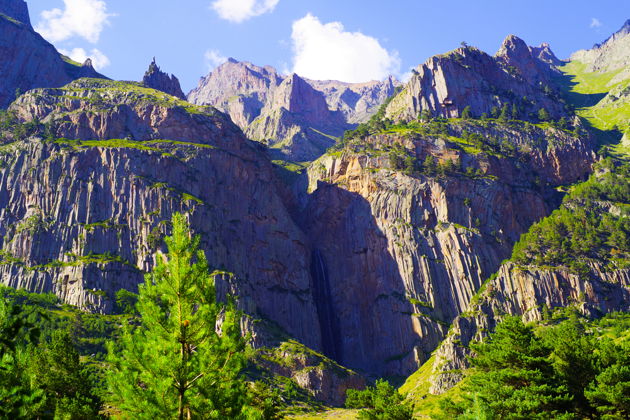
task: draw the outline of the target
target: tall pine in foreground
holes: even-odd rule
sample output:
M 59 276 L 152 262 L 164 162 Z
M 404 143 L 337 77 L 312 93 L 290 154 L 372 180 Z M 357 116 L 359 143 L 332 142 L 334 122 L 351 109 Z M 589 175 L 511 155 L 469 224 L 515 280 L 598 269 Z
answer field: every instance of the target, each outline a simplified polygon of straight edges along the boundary
M 107 377 L 113 405 L 119 409 L 123 418 L 144 419 L 233 419 L 244 418 L 247 399 L 247 386 L 241 374 L 246 362 L 244 340 L 241 336 L 238 314 L 233 307 L 217 304 L 214 284 L 204 253 L 198 249 L 199 236 L 191 237 L 188 225 L 183 215 L 175 214 L 172 219 L 173 235 L 165 239 L 169 254 L 158 254 L 155 270 L 146 276 L 144 284 L 140 286 L 137 308 L 140 315 L 140 324 L 136 328 L 128 327 L 123 334 L 120 348 L 110 347 L 108 359 L 112 367 Z

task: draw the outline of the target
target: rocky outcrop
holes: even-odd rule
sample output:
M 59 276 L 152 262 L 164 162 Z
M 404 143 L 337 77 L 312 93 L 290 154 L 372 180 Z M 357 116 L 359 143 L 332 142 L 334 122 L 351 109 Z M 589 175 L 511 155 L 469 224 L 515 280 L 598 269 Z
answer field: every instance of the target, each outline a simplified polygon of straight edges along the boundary
M 196 104 L 214 106 L 230 115 L 233 121 L 246 132 L 249 137 L 263 143 L 280 152 L 279 157 L 295 161 L 310 161 L 322 155 L 345 131 L 357 123 L 366 121 L 393 92 L 398 83 L 392 77 L 384 82 L 371 82 L 360 84 L 352 84 L 333 81 L 320 81 L 304 80 L 297 75 L 283 76 L 270 66 L 259 67 L 247 62 L 240 62 L 231 59 L 200 80 L 199 86 L 188 94 L 188 100 Z
M 407 375 L 426 359 L 446 334 L 447 325 L 468 307 L 469 301 L 482 284 L 510 254 L 512 245 L 531 224 L 548 214 L 553 208 L 546 200 L 548 191 L 536 185 L 557 185 L 575 181 L 589 172 L 593 157 L 587 138 L 573 138 L 567 134 L 556 133 L 560 141 L 554 146 L 542 140 L 550 134 L 541 129 L 530 131 L 496 127 L 481 127 L 471 123 L 459 128 L 449 127 L 451 137 L 459 130 L 477 130 L 487 138 L 498 137 L 518 146 L 523 153 L 518 159 L 466 153 L 451 143 L 448 135 L 404 134 L 386 134 L 369 137 L 336 153 L 322 157 L 309 168 L 311 194 L 303 214 L 305 231 L 321 257 L 319 264 L 331 291 L 332 303 L 328 320 L 332 345 L 323 349 L 329 354 L 336 354 L 339 362 L 353 369 L 389 374 Z M 473 167 L 485 175 L 410 176 L 392 168 L 389 152 L 402 145 L 420 163 L 431 154 L 437 161 L 460 160 L 462 168 Z M 563 162 L 561 169 L 553 162 Z M 320 317 L 323 332 L 325 324 Z
M 74 62 L 68 58 L 59 54 L 54 47 L 32 29 L 25 3 L 19 0 L 5 0 L 0 3 L 0 58 L 0 73 L 2 77 L 0 84 L 0 108 L 5 108 L 15 99 L 17 95 L 31 89 L 41 87 L 57 87 L 62 86 L 77 78 L 84 77 L 104 77 L 94 70 L 89 60 L 83 65 Z
M 626 269 L 611 270 L 600 264 L 591 264 L 591 272 L 587 276 L 575 274 L 563 269 L 544 269 L 532 267 L 519 267 L 509 262 L 502 265 L 496 277 L 489 281 L 479 293 L 467 311 L 459 316 L 453 323 L 447 337 L 437 350 L 433 367 L 431 393 L 438 394 L 445 392 L 462 379 L 462 370 L 469 367 L 467 358 L 471 353 L 468 345 L 474 340 L 480 340 L 488 334 L 505 315 L 514 315 L 521 316 L 525 322 L 542 321 L 547 313 L 555 308 L 574 307 L 583 314 L 591 318 L 615 311 L 630 311 L 630 270 Z
M 143 78 L 142 82 L 146 87 L 164 92 L 183 100 L 187 99 L 181 88 L 178 78 L 174 75 L 170 75 L 162 71 L 156 63 L 155 58 L 154 58 Z
M 221 287 L 238 296 L 241 309 L 254 317 L 273 320 L 288 333 L 314 349 L 321 348 L 318 320 L 310 288 L 310 254 L 305 236 L 293 222 L 279 196 L 271 163 L 224 115 L 209 107 L 194 107 L 169 95 L 133 84 L 83 78 L 64 88 L 35 90 L 23 95 L 11 108 L 23 122 L 37 119 L 54 134 L 45 140 L 34 138 L 2 146 L 0 172 L 0 235 L 3 239 L 0 270 L 0 282 L 41 292 L 55 292 L 69 303 L 98 312 L 109 312 L 116 291 L 123 287 L 133 291 L 152 267 L 154 251 L 162 246 L 160 237 L 168 232 L 168 221 L 174 211 L 187 213 L 194 231 L 202 236 L 202 246 L 212 267 L 234 271 L 232 283 Z
M 549 64 L 556 60 L 548 47 L 530 48 L 518 37 L 510 35 L 506 39 L 497 54 L 493 57 L 473 47 L 466 46 L 446 54 L 433 57 L 413 71 L 413 75 L 401 93 L 396 96 L 387 107 L 386 116 L 395 121 L 411 121 L 417 119 L 423 110 L 433 117 L 460 117 L 465 107 L 469 106 L 472 116 L 491 115 L 493 108 L 498 110 L 507 105 L 511 114 L 513 105 L 517 110 L 516 118 L 524 120 L 535 120 L 538 109 L 545 108 L 554 119 L 569 115 L 564 104 L 559 99 L 559 92 L 554 90 L 551 76 L 554 70 Z
M 262 369 L 275 376 L 282 376 L 286 378 L 290 378 L 301 387 L 309 391 L 314 399 L 336 406 L 343 406 L 346 396 L 346 389 L 364 389 L 366 384 L 365 379 L 356 373 L 341 366 L 323 355 L 305 347 L 293 340 L 279 342 L 274 348 L 263 348 L 256 354 L 255 363 Z

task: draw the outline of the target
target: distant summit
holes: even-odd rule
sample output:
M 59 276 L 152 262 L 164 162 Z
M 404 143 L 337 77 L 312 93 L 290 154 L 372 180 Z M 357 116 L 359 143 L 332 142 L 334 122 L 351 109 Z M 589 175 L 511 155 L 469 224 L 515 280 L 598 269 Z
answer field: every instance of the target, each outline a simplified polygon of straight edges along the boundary
M 579 50 L 571 56 L 571 61 L 578 61 L 587 65 L 586 71 L 591 72 L 607 72 L 620 71 L 611 82 L 612 84 L 630 77 L 630 19 L 628 19 L 620 29 L 600 44 L 596 44 L 591 50 Z
M 142 83 L 147 87 L 161 91 L 184 100 L 186 99 L 185 95 L 182 90 L 178 79 L 176 76 L 168 74 L 162 71 L 157 64 L 155 56 L 143 78 Z
M 240 62 L 230 57 L 226 62 L 201 79 L 198 86 L 187 95 L 190 102 L 200 105 L 212 105 L 229 114 L 232 119 L 250 138 L 267 144 L 289 159 L 296 161 L 309 161 L 318 157 L 329 147 L 335 143 L 335 137 L 339 137 L 356 123 L 365 122 L 393 92 L 398 83 L 393 77 L 386 80 L 354 84 L 335 81 L 318 81 L 302 79 L 298 74 L 281 75 L 271 66 L 260 67 L 248 62 Z

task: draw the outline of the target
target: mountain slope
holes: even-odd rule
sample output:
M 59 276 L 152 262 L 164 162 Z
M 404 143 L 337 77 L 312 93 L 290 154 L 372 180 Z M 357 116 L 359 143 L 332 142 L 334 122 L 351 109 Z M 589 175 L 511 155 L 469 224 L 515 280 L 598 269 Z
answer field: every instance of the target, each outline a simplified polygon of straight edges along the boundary
M 431 385 L 424 388 L 433 394 L 440 394 L 451 388 L 463 378 L 468 364 L 466 357 L 470 354 L 469 342 L 484 338 L 505 315 L 520 315 L 526 321 L 540 321 L 551 312 L 567 307 L 575 308 L 586 317 L 596 318 L 613 311 L 630 311 L 628 256 L 630 250 L 627 208 L 630 196 L 626 146 L 622 141 L 611 149 L 613 158 L 598 164 L 598 171 L 587 182 L 574 186 L 564 200 L 560 209 L 531 228 L 515 246 L 511 260 L 503 263 L 497 273 L 488 280 L 473 299 L 466 311 L 454 320 L 446 339 L 437 350 L 433 360 L 421 369 L 430 372 L 423 380 Z M 589 72 L 586 64 L 579 61 L 572 61 L 560 68 L 571 83 L 565 83 L 566 96 L 576 110 L 597 131 L 600 144 L 620 140 L 619 130 L 627 130 L 630 113 L 626 96 L 618 92 L 626 90 L 630 80 L 619 78 L 621 69 Z M 604 61 L 610 61 L 606 54 L 616 54 L 615 49 L 605 49 L 595 53 L 580 53 L 572 57 L 597 56 Z M 627 43 L 629 39 L 622 28 L 620 36 L 613 36 L 608 40 Z
M 295 161 L 311 161 L 320 156 L 354 123 L 363 121 L 373 114 L 384 100 L 394 92 L 396 82 L 391 78 L 384 82 L 371 82 L 363 84 L 353 84 L 330 81 L 316 81 L 304 80 L 297 75 L 283 76 L 270 66 L 259 67 L 247 62 L 240 62 L 230 59 L 200 80 L 199 86 L 189 93 L 188 98 L 193 104 L 212 105 L 229 114 L 233 121 L 247 133 L 250 138 L 264 143 L 277 151 L 274 156 Z
M 95 71 L 89 58 L 83 65 L 74 62 L 68 58 L 59 54 L 55 48 L 34 31 L 30 23 L 26 3 L 21 0 L 3 0 L 0 4 L 0 55 L 2 59 L 0 63 L 0 72 L 2 79 L 0 86 L 0 108 L 5 108 L 15 99 L 18 94 L 37 87 L 58 87 L 66 84 L 75 79 L 82 77 L 104 77 Z
M 407 85 L 389 104 L 386 111 L 386 117 L 396 122 L 403 121 L 408 122 L 418 118 L 423 112 L 432 117 L 460 117 L 467 106 L 473 116 L 480 117 L 484 114 L 497 117 L 503 108 L 514 118 L 535 121 L 540 109 L 545 109 L 553 119 L 569 116 L 551 79 L 558 61 L 547 45 L 535 48 L 527 46 L 524 41 L 510 34 L 505 40 L 495 56 L 491 56 L 473 47 L 465 46 L 445 54 L 433 57 L 413 71 L 413 75 Z

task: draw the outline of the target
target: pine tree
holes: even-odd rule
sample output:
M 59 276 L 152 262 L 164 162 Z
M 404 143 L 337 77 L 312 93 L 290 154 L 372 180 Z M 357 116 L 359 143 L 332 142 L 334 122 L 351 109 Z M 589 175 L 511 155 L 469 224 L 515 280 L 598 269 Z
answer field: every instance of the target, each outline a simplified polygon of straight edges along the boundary
M 35 348 L 31 356 L 29 370 L 33 385 L 45 392 L 46 400 L 42 413 L 55 413 L 55 418 L 73 419 L 98 418 L 98 414 L 101 408 L 100 400 L 93 392 L 94 387 L 87 367 L 81 363 L 79 354 L 72 341 L 69 330 L 55 330 L 52 335 L 51 342 Z
M 39 330 L 25 320 L 25 315 L 19 306 L 9 304 L 0 294 L 0 418 L 33 418 L 43 404 L 45 399 L 43 391 L 33 388 L 26 373 L 28 362 L 28 357 L 23 344 L 26 340 L 36 343 L 39 337 Z
M 245 365 L 245 342 L 241 335 L 238 312 L 230 305 L 225 306 L 216 302 L 214 283 L 203 251 L 198 250 L 199 236 L 191 237 L 188 225 L 183 215 L 175 214 L 172 219 L 173 234 L 165 239 L 169 254 L 159 254 L 154 271 L 146 276 L 145 282 L 140 288 L 137 308 L 140 315 L 140 325 L 135 329 L 127 328 L 123 334 L 120 350 L 110 346 L 108 359 L 112 366 L 108 379 L 108 385 L 113 397 L 112 403 L 121 410 L 125 418 L 169 419 L 178 418 L 238 419 L 243 417 L 247 400 L 246 383 L 240 374 Z
M 470 345 L 477 356 L 470 360 L 476 371 L 470 378 L 470 392 L 481 399 L 494 418 L 514 419 L 519 418 L 561 418 L 570 406 L 571 398 L 568 394 L 567 389 L 556 380 L 552 363 L 549 359 L 552 349 L 534 334 L 533 328 L 523 324 L 519 317 L 508 317 L 498 325 L 494 333 L 486 342 Z

